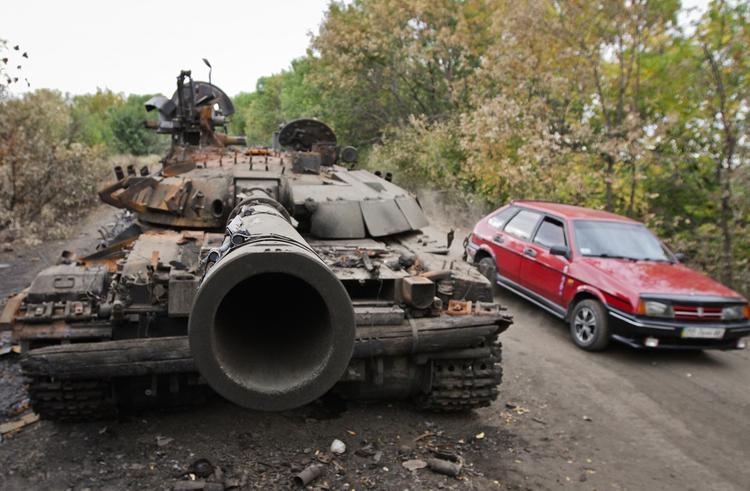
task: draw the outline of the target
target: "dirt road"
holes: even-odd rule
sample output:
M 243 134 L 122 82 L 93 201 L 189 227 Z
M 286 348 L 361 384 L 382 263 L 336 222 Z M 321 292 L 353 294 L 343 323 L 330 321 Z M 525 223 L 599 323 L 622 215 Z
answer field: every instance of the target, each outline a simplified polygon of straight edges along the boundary
M 506 357 L 505 398 L 530 410 L 511 431 L 527 440 L 532 452 L 512 467 L 531 488 L 553 488 L 558 484 L 567 484 L 583 489 L 747 489 L 750 485 L 750 467 L 746 464 L 750 451 L 750 354 L 746 351 L 693 353 L 687 352 L 638 351 L 617 344 L 604 353 L 592 354 L 578 350 L 569 340 L 566 325 L 525 301 L 501 292 L 498 299 L 514 312 L 515 324 L 505 337 Z M 490 425 L 501 425 L 496 410 L 482 414 Z M 536 417 L 546 424 L 536 423 L 528 417 Z
M 0 489 L 168 489 L 183 482 L 191 464 L 198 458 L 208 458 L 232 482 L 247 488 L 288 488 L 290 476 L 312 462 L 326 461 L 324 473 L 314 484 L 332 489 L 555 489 L 747 489 L 750 482 L 750 382 L 750 355 L 747 351 L 694 353 L 645 352 L 617 346 L 602 354 L 585 353 L 569 343 L 566 325 L 520 299 L 498 291 L 498 299 L 515 315 L 515 324 L 503 335 L 505 379 L 500 399 L 492 406 L 463 417 L 419 413 L 406 403 L 346 404 L 330 401 L 275 415 L 244 410 L 220 400 L 180 413 L 148 413 L 117 421 L 76 424 L 35 423 L 0 444 Z M 410 472 L 401 465 L 406 459 L 427 459 L 435 448 L 461 455 L 465 463 L 460 480 L 439 475 L 425 469 Z M 17 264 L 25 258 L 0 257 L 14 269 L 13 279 L 0 271 L 0 291 L 29 279 L 45 258 L 26 268 Z M 331 459 L 327 451 L 334 437 L 343 440 L 348 447 L 345 454 Z M 4 375 L 10 373 L 15 360 L 2 360 Z M 103 215 L 84 224 L 85 231 L 108 217 Z M 0 384 L 17 383 L 18 377 L 0 377 Z

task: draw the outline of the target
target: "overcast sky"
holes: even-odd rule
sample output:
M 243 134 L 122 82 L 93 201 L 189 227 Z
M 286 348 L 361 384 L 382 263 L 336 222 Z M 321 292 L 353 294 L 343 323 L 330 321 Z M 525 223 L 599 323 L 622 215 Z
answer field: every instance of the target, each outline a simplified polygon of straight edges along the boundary
M 170 1 L 154 0 L 97 1 L 69 0 L 40 1 L 39 0 L 5 1 L 0 18 L 0 39 L 6 39 L 10 46 L 18 45 L 30 55 L 22 72 L 34 88 L 47 87 L 75 94 L 93 92 L 99 87 L 130 93 L 172 92 L 179 69 L 192 69 L 197 79 L 206 80 L 209 72 L 200 59 L 207 58 L 213 66 L 213 81 L 231 95 L 244 91 L 253 91 L 258 78 L 287 68 L 293 59 L 304 55 L 309 42 L 309 32 L 317 32 L 329 0 Z M 17 84 L 13 91 L 25 90 L 25 84 Z
M 18 44 L 30 54 L 21 73 L 31 82 L 31 89 L 46 87 L 74 94 L 93 92 L 99 87 L 127 93 L 172 93 L 179 69 L 192 69 L 197 79 L 207 80 L 207 70 L 200 58 L 208 58 L 213 66 L 213 81 L 231 95 L 254 90 L 257 79 L 288 67 L 292 60 L 305 54 L 311 32 L 317 33 L 329 0 L 253 0 L 241 1 L 151 0 L 101 1 L 65 0 L 11 0 L 6 2 L 0 17 L 0 38 L 8 41 L 11 46 Z M 684 6 L 704 8 L 709 0 L 684 0 Z M 26 90 L 25 84 L 16 84 L 12 91 Z

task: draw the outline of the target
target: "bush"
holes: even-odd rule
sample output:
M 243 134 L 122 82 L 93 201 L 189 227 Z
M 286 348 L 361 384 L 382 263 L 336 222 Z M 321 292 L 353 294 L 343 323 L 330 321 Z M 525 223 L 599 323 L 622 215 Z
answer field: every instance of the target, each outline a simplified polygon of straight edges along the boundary
M 58 92 L 48 91 L 38 91 L 16 99 L 1 101 L 0 107 L 3 117 L 0 121 L 0 232 L 8 238 L 18 236 L 26 238 L 35 237 L 40 239 L 63 236 L 68 224 L 79 217 L 98 200 L 96 191 L 103 178 L 105 169 L 103 163 L 104 152 L 102 147 L 69 142 L 72 121 L 70 107 Z

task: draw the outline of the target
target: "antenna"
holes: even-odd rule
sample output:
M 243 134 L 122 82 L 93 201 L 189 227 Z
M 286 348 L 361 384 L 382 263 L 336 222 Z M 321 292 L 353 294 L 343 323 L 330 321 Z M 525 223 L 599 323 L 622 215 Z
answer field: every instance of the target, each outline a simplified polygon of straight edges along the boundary
M 202 60 L 206 65 L 209 69 L 209 77 L 208 75 L 209 80 L 209 84 L 211 84 L 211 77 L 212 67 L 210 63 L 206 58 L 202 58 Z

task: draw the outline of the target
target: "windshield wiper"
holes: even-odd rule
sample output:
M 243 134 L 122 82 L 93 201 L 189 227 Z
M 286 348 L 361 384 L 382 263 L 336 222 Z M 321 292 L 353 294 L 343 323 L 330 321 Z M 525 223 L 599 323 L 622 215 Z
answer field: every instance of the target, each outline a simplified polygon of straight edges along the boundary
M 602 254 L 596 254 L 592 256 L 595 257 L 608 258 L 617 259 L 621 259 L 634 261 L 638 261 L 640 259 L 638 258 L 637 258 L 626 256 L 603 253 L 600 253 Z

